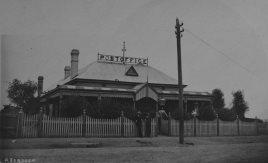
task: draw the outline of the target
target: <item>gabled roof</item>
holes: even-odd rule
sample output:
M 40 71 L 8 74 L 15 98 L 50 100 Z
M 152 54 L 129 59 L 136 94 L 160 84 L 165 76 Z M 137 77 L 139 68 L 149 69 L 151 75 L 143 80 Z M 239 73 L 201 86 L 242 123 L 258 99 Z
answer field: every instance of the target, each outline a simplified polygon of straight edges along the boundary
M 158 101 L 158 94 L 154 89 L 150 87 L 148 83 L 143 83 L 145 84 L 140 84 L 141 87 L 134 86 L 136 87 L 133 88 L 139 88 L 136 91 L 135 100 L 137 101 L 145 97 L 149 97 L 155 100 L 156 101 Z
M 178 83 L 177 80 L 154 68 L 153 67 L 140 64 L 133 65 L 124 64 L 110 63 L 100 62 L 96 61 L 86 66 L 78 71 L 78 75 L 76 76 L 72 79 L 69 77 L 65 79 L 63 79 L 57 82 L 48 89 L 48 91 L 53 89 L 70 81 L 76 79 L 85 79 L 98 80 L 115 81 L 126 82 L 141 83 L 145 83 L 147 80 L 147 74 L 148 76 L 148 82 L 150 83 L 161 84 L 168 84 L 175 85 Z M 138 74 L 138 76 L 128 76 L 124 74 L 129 70 L 132 65 L 135 70 Z
M 177 80 L 154 68 L 153 67 L 140 64 L 132 65 L 128 65 L 112 63 L 97 62 L 97 61 L 90 64 L 81 70 L 76 78 L 83 79 L 109 80 L 112 81 L 118 80 L 122 82 L 124 82 L 145 83 L 147 80 L 147 73 L 148 75 L 148 82 L 150 83 L 165 84 L 177 84 Z M 128 71 L 131 66 L 133 66 L 138 74 L 140 75 L 138 76 L 128 76 L 124 74 Z

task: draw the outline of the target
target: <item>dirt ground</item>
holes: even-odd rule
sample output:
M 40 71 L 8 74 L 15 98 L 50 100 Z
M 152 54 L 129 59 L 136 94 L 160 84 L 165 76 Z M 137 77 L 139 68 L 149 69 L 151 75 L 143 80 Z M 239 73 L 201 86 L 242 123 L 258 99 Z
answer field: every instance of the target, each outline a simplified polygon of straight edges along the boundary
M 186 137 L 183 145 L 179 144 L 179 139 L 175 137 L 137 138 L 49 138 L 27 139 L 19 139 L 15 141 L 10 139 L 2 139 L 1 142 L 0 162 L 9 161 L 11 162 L 11 159 L 21 159 L 34 162 L 167 162 L 218 162 L 268 162 L 268 136 L 243 136 L 239 137 Z M 73 145 L 70 143 L 83 143 L 78 145 Z M 89 144 L 93 144 L 93 146 L 86 146 Z

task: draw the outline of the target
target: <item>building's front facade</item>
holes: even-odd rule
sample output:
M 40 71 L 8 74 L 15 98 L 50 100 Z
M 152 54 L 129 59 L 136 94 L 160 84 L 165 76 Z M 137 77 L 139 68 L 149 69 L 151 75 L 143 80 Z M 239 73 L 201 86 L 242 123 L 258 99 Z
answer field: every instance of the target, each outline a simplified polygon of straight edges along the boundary
M 76 96 L 85 97 L 92 103 L 100 101 L 105 98 L 118 101 L 129 106 L 134 111 L 139 111 L 143 112 L 145 107 L 150 107 L 152 111 L 156 112 L 163 107 L 159 105 L 159 101 L 164 100 L 165 104 L 163 108 L 167 111 L 174 111 L 178 106 L 178 81 L 172 78 L 160 71 L 148 65 L 148 59 L 106 55 L 98 54 L 97 61 L 93 62 L 81 69 L 78 69 L 78 65 L 79 51 L 74 49 L 71 52 L 71 66 L 66 66 L 64 69 L 64 78 L 56 83 L 50 88 L 46 92 L 42 92 L 43 77 L 39 78 L 39 93 L 43 107 L 50 116 L 62 116 L 63 107 L 62 106 L 62 102 L 64 98 Z M 189 113 L 194 110 L 194 103 L 211 103 L 211 95 L 206 92 L 194 92 L 184 91 L 183 97 L 185 111 Z

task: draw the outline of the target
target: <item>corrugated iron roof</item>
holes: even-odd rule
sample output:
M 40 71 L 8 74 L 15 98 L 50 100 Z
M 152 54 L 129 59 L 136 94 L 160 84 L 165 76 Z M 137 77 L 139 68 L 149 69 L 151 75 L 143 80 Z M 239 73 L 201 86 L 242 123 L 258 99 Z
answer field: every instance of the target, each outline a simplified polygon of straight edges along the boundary
M 177 80 L 154 68 L 153 67 L 140 64 L 135 65 L 128 65 L 113 63 L 108 63 L 95 61 L 95 62 L 89 64 L 83 68 L 78 71 L 78 75 L 72 79 L 69 77 L 65 79 L 61 79 L 50 87 L 49 87 L 48 91 L 52 90 L 58 87 L 70 89 L 78 89 L 95 90 L 97 89 L 111 91 L 109 90 L 120 91 L 127 91 L 134 92 L 139 89 L 146 84 L 147 80 L 147 71 L 148 73 L 148 83 L 167 84 L 175 85 L 178 83 Z M 130 89 L 114 88 L 96 87 L 81 86 L 63 85 L 68 82 L 75 79 L 89 79 L 102 80 L 113 81 L 117 80 L 123 82 L 127 82 L 142 83 Z M 125 73 L 132 66 L 133 66 L 137 72 L 139 76 L 126 76 Z M 193 95 L 210 95 L 210 93 L 204 92 L 184 91 L 184 94 Z M 157 93 L 170 94 L 178 94 L 178 91 L 168 91 L 162 90 Z
M 134 93 L 140 90 L 142 86 L 143 86 L 147 83 L 144 83 L 139 85 L 137 86 L 139 87 L 135 86 L 131 89 L 121 88 L 115 88 L 99 87 L 82 86 L 68 85 L 63 85 L 58 88 L 68 89 L 83 90 L 90 90 L 95 91 L 93 90 L 109 91 L 113 91 L 128 92 L 132 92 Z M 211 95 L 210 93 L 206 92 L 198 92 L 188 91 L 184 91 L 183 94 L 188 95 L 200 95 L 207 96 Z M 169 94 L 178 94 L 178 91 L 157 91 L 158 93 Z
M 183 94 L 192 95 L 198 95 L 207 96 L 212 95 L 208 92 L 201 92 L 187 91 L 183 91 Z M 179 92 L 177 91 L 158 91 L 158 93 L 169 94 L 179 94 Z
M 62 85 L 64 86 L 60 86 L 60 88 L 67 89 L 72 89 L 87 90 L 94 90 L 109 91 L 114 91 L 129 92 L 134 92 L 137 90 L 133 89 L 118 88 L 114 88 L 100 87 L 96 87 L 82 86 L 66 85 Z
M 100 62 L 96 61 L 86 66 L 78 71 L 78 75 L 76 76 L 72 79 L 69 77 L 65 79 L 62 79 L 57 82 L 50 87 L 49 86 L 48 91 L 53 89 L 57 87 L 58 85 L 62 85 L 74 79 L 89 79 L 113 81 L 128 82 L 141 83 L 145 83 L 147 80 L 147 73 L 148 75 L 148 82 L 150 83 L 165 84 L 178 84 L 177 80 L 154 68 L 153 67 L 140 64 L 133 65 L 112 63 Z M 133 66 L 137 72 L 139 76 L 129 76 L 125 75 L 125 74 L 131 66 Z
M 176 84 L 177 80 L 154 68 L 153 67 L 140 64 L 132 65 L 133 66 L 138 74 L 138 76 L 129 76 L 125 75 L 125 74 L 131 66 L 131 65 L 128 65 L 112 63 L 98 62 L 96 61 L 81 70 L 76 78 L 83 79 L 109 80 L 114 81 L 116 80 L 124 82 L 128 82 L 143 83 L 147 81 L 147 73 L 148 75 L 148 82 L 150 83 L 167 84 Z

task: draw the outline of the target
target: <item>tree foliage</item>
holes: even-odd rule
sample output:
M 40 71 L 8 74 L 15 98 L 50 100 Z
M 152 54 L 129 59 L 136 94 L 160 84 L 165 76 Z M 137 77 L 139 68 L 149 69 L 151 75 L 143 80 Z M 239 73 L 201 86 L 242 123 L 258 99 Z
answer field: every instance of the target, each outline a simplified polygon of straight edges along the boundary
M 240 118 L 242 119 L 245 118 L 245 112 L 249 110 L 248 104 L 247 103 L 244 99 L 244 95 L 242 91 L 240 90 L 237 91 L 232 93 L 233 97 L 233 99 L 232 104 L 233 104 L 232 108 L 239 117 Z
M 16 79 L 13 80 L 13 81 L 9 83 L 9 86 L 7 90 L 8 96 L 8 97 L 12 103 L 13 103 L 24 110 L 24 112 L 29 113 L 34 113 L 36 109 L 36 107 L 39 107 L 39 103 L 38 99 L 34 97 L 37 90 L 37 83 L 33 81 L 29 80 L 25 82 L 21 82 L 20 80 Z
M 175 120 L 179 120 L 180 118 L 180 114 L 178 109 L 176 109 L 171 112 L 171 117 L 175 119 Z M 191 114 L 184 111 L 184 117 L 183 115 L 184 119 L 184 120 L 188 120 L 194 117 L 191 115 Z
M 215 112 L 209 103 L 204 103 L 199 107 L 198 114 L 198 119 L 208 121 L 213 120 L 217 117 L 216 116 Z
M 219 89 L 214 89 L 213 91 L 212 89 L 212 94 L 213 98 L 212 99 L 212 103 L 213 107 L 217 113 L 222 109 L 223 109 L 225 105 L 224 96 L 223 92 Z
M 224 121 L 232 121 L 236 120 L 236 114 L 234 110 L 226 108 L 222 108 L 224 109 L 219 110 L 218 114 L 219 118 L 220 119 Z

